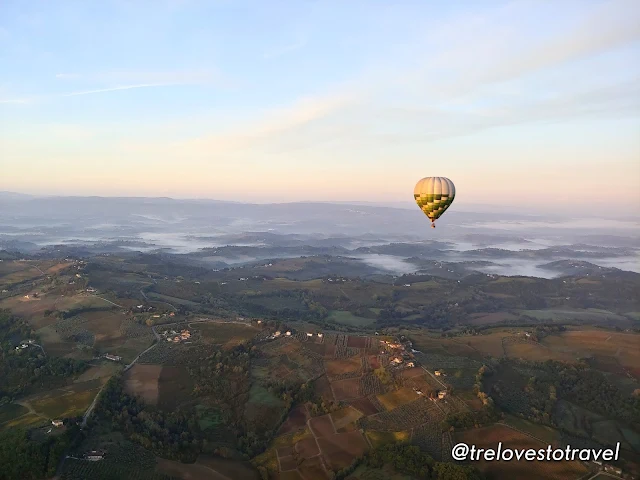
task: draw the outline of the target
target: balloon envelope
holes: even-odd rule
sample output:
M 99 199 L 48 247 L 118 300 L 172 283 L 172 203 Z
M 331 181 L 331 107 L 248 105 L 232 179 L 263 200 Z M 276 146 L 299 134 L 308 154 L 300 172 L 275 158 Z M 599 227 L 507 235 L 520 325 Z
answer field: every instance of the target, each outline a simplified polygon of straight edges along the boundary
M 455 197 L 455 187 L 452 181 L 445 177 L 426 177 L 418 181 L 414 189 L 414 198 L 417 204 L 429 219 L 433 222 L 441 216 L 449 207 L 452 203 Z

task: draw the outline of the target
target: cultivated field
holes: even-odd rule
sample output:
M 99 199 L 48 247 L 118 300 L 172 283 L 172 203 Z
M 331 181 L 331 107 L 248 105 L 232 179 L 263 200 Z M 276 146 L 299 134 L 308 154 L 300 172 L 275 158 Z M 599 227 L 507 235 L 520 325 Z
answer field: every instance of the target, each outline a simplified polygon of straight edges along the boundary
M 419 397 L 416 392 L 409 388 L 404 387 L 398 390 L 393 391 L 382 395 L 378 395 L 377 397 L 381 404 L 388 410 L 392 410 L 395 408 L 415 400 Z
M 231 348 L 241 343 L 254 337 L 260 330 L 258 327 L 247 324 L 216 322 L 200 322 L 188 324 L 190 327 L 196 330 L 201 334 L 203 341 L 213 344 L 223 345 L 227 348 Z
M 395 432 L 389 431 L 390 432 L 385 431 L 367 430 L 366 432 L 366 436 L 373 448 L 376 448 L 387 444 L 394 443 L 399 443 L 408 442 L 411 437 L 411 431 L 399 431 Z
M 554 351 L 564 352 L 575 357 L 584 357 L 592 355 L 601 357 L 614 359 L 623 366 L 636 369 L 640 364 L 640 334 L 615 332 L 591 329 L 581 329 L 579 330 L 569 330 L 557 335 L 551 335 L 543 339 L 542 343 Z
M 240 462 L 205 456 L 200 456 L 194 464 L 185 464 L 180 462 L 158 458 L 155 471 L 172 477 L 177 479 L 188 480 L 228 480 L 232 478 L 240 478 L 250 480 L 259 478 L 258 473 L 252 468 L 246 464 Z
M 159 394 L 159 381 L 163 365 L 141 364 L 136 364 L 124 374 L 124 389 L 128 394 L 138 396 L 146 403 L 157 406 Z
M 52 419 L 79 416 L 83 414 L 92 402 L 103 384 L 102 379 L 99 379 L 70 385 L 70 386 L 48 391 L 28 400 L 34 411 L 44 417 Z
M 586 468 L 577 461 L 573 462 L 537 461 L 529 462 L 525 460 L 514 460 L 507 462 L 491 462 L 481 461 L 472 463 L 490 476 L 496 478 L 538 479 L 565 480 L 577 479 L 588 472 Z M 469 445 L 474 445 L 478 448 L 497 448 L 499 442 L 503 442 L 503 448 L 524 449 L 537 449 L 546 448 L 546 445 L 508 427 L 500 425 L 486 427 L 458 432 L 455 433 L 454 443 L 463 442 Z

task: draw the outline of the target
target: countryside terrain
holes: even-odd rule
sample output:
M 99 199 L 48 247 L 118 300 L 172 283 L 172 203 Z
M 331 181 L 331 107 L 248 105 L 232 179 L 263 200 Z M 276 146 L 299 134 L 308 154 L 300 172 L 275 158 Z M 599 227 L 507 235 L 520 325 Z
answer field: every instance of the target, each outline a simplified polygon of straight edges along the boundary
M 465 478 L 584 479 L 598 476 L 602 466 L 578 462 L 454 463 L 450 457 L 451 446 L 462 441 L 488 448 L 500 441 L 513 448 L 544 448 L 547 444 L 597 447 L 621 444 L 621 460 L 610 465 L 632 479 L 640 473 L 640 273 L 583 266 L 551 279 L 464 271 L 460 273 L 389 275 L 360 270 L 350 257 L 325 254 L 263 260 L 219 269 L 194 261 L 193 255 L 136 252 L 84 255 L 48 252 L 30 256 L 3 250 L 0 265 L 0 463 L 12 465 L 0 478 L 112 479 L 344 479 Z

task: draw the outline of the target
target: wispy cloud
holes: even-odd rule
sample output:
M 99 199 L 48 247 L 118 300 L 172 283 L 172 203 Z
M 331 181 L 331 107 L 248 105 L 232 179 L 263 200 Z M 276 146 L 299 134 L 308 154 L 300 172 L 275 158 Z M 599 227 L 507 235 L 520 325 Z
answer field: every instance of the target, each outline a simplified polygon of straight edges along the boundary
M 298 41 L 282 47 L 272 49 L 267 51 L 263 53 L 263 59 L 268 60 L 274 59 L 293 52 L 300 50 L 306 46 L 308 42 L 306 39 L 300 39 Z
M 0 98 L 0 104 L 28 104 L 33 102 L 33 99 L 24 97 L 26 98 Z
M 202 69 L 204 70 L 186 71 L 123 71 L 93 72 L 87 73 L 71 72 L 59 73 L 54 76 L 60 80 L 68 80 L 108 84 L 213 84 L 217 86 L 223 86 L 229 84 L 231 81 L 219 72 L 213 69 Z
M 89 90 L 85 90 L 77 91 L 63 94 L 59 95 L 63 97 L 68 97 L 94 94 L 133 89 L 146 88 L 163 87 L 172 86 L 176 84 L 170 84 L 156 83 L 154 84 L 145 84 L 123 85 L 106 88 Z
M 101 84 L 106 86 L 98 88 L 89 88 L 62 93 L 29 95 L 23 95 L 12 98 L 0 98 L 0 104 L 32 104 L 51 99 L 104 93 L 136 89 L 183 86 L 184 85 L 205 85 L 212 84 L 222 88 L 232 87 L 231 81 L 213 70 L 196 71 L 143 72 L 127 71 L 117 71 L 98 73 L 89 73 L 85 74 L 70 72 L 56 73 L 55 78 L 66 83 L 76 84 L 80 81 L 84 84 Z
M 76 79 L 80 77 L 78 74 L 70 73 L 59 73 L 55 75 L 55 78 L 60 79 Z

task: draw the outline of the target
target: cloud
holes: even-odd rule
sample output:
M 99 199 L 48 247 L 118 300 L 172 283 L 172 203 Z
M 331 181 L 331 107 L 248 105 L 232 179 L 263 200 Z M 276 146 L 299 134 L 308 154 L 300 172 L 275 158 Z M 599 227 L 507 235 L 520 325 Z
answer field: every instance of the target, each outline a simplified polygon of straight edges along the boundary
M 503 81 L 516 78 L 522 75 L 599 53 L 640 40 L 640 16 L 637 2 L 633 0 L 617 0 L 607 2 L 592 12 L 580 21 L 577 26 L 524 52 L 518 52 L 499 64 L 481 74 L 474 81 L 486 83 Z
M 540 28 L 545 16 L 554 14 L 553 4 L 536 2 L 516 1 L 481 15 L 462 16 L 445 23 L 430 34 L 427 41 L 423 38 L 416 40 L 414 58 L 423 59 L 398 74 L 398 83 L 416 93 L 428 91 L 430 95 L 450 100 L 493 84 L 503 84 L 567 65 L 577 61 L 640 42 L 640 11 L 635 0 L 611 0 L 599 4 L 595 7 L 580 8 L 577 14 L 560 19 L 560 28 Z M 427 55 L 420 49 L 427 49 L 427 44 L 435 54 Z
M 59 73 L 55 75 L 55 78 L 60 79 L 75 79 L 79 78 L 79 75 L 78 74 L 70 73 Z
M 217 154 L 229 154 L 243 152 L 253 149 L 265 148 L 275 140 L 290 133 L 295 135 L 306 127 L 311 127 L 316 123 L 335 115 L 344 110 L 353 107 L 362 101 L 362 97 L 344 88 L 327 95 L 306 97 L 300 99 L 289 106 L 269 111 L 258 118 L 236 126 L 224 132 L 164 145 L 155 144 L 129 144 L 125 148 L 136 151 L 156 152 L 161 151 L 166 153 L 170 150 L 183 156 L 211 157 Z
M 0 104 L 26 104 L 51 99 L 112 92 L 135 89 L 179 86 L 184 85 L 200 85 L 213 84 L 222 88 L 231 88 L 233 84 L 226 78 L 212 70 L 204 70 L 200 71 L 179 71 L 157 72 L 114 71 L 110 72 L 82 74 L 78 73 L 59 73 L 54 76 L 57 80 L 101 84 L 106 86 L 98 88 L 90 88 L 63 93 L 30 95 L 13 98 L 0 99 Z
M 63 94 L 58 96 L 66 97 L 86 95 L 124 90 L 144 88 L 164 87 L 176 85 L 174 84 L 167 84 L 157 83 L 155 84 L 144 84 L 124 85 L 106 88 L 98 89 L 77 91 Z
M 302 39 L 294 43 L 278 48 L 271 50 L 266 51 L 263 55 L 263 59 L 270 60 L 283 56 L 283 55 L 297 51 L 303 48 L 307 45 L 308 41 L 306 39 Z
M 206 70 L 184 71 L 114 71 L 91 73 L 59 73 L 54 76 L 61 80 L 71 80 L 105 84 L 214 84 L 218 86 L 224 86 L 230 84 L 229 80 L 218 71 L 211 69 Z
M 27 104 L 32 103 L 33 99 L 25 97 L 23 98 L 0 98 L 0 104 Z

